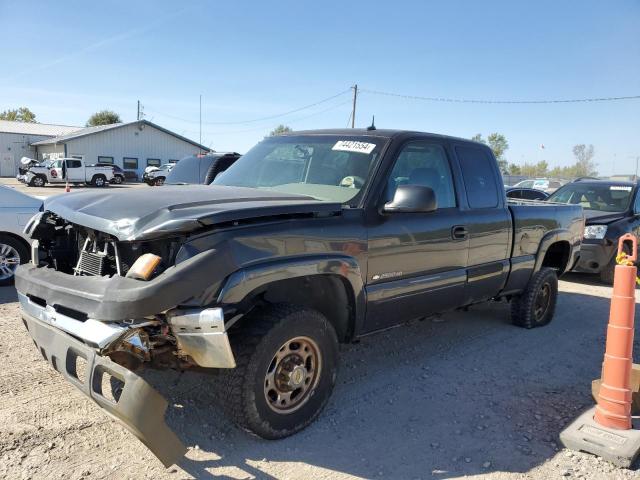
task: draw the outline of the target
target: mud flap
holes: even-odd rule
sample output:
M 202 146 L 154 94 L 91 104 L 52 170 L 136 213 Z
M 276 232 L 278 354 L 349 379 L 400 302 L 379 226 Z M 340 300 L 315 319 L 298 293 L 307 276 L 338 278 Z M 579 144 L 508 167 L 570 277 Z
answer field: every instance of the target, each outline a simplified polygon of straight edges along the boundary
M 165 414 L 168 404 L 166 400 L 141 377 L 107 358 L 97 355 L 94 350 L 65 333 L 29 315 L 23 313 L 23 321 L 42 356 L 71 383 L 92 399 L 111 416 L 119 421 L 130 431 L 167 467 L 177 462 L 186 452 L 186 448 L 165 422 Z M 115 378 L 119 388 L 109 396 L 103 389 L 106 380 L 111 377 Z M 78 367 L 79 358 L 83 368 Z

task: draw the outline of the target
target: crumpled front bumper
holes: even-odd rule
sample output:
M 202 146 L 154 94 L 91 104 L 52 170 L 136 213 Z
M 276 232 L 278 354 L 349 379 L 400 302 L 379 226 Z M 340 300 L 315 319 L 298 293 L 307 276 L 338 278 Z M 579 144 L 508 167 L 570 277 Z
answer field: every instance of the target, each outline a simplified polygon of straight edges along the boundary
M 186 452 L 186 448 L 171 429 L 167 425 L 164 418 L 168 403 L 164 398 L 143 379 L 131 371 L 98 354 L 96 350 L 88 346 L 62 331 L 23 311 L 23 321 L 36 346 L 46 360 L 71 383 L 92 399 L 111 416 L 119 421 L 149 448 L 160 461 L 167 467 L 177 462 Z M 110 375 L 124 384 L 117 400 L 110 399 L 103 393 L 103 375 Z M 82 372 L 78 372 L 76 366 L 77 356 L 84 359 L 86 366 Z

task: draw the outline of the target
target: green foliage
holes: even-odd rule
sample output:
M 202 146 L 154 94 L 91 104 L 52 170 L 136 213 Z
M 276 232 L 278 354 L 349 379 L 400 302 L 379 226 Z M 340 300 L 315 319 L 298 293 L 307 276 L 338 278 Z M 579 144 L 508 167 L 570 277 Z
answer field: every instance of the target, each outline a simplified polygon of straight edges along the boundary
M 584 144 L 580 144 L 573 147 L 573 153 L 576 158 L 576 163 L 574 167 L 576 177 L 587 176 L 597 176 L 596 164 L 593 160 L 594 154 L 594 147 L 591 143 L 588 147 Z
M 501 172 L 509 171 L 508 163 L 504 156 L 509 147 L 509 143 L 504 135 L 496 132 L 489 134 L 486 140 L 484 139 L 480 133 L 473 136 L 471 140 L 483 143 L 487 145 L 492 149 L 497 161 Z
M 535 164 L 526 163 L 519 167 L 519 172 L 512 171 L 512 167 L 518 167 L 514 165 L 510 166 L 509 173 L 525 175 L 531 177 L 545 177 L 571 179 L 586 176 L 598 176 L 595 162 L 593 162 L 594 152 L 593 144 L 588 146 L 581 144 L 573 147 L 573 151 L 576 161 L 573 165 L 562 167 L 556 167 L 550 170 L 546 161 L 541 161 Z
M 21 107 L 17 109 L 11 109 L 0 112 L 0 120 L 5 120 L 22 122 L 27 123 L 36 123 L 36 116 L 29 108 L 25 107 Z
M 116 123 L 120 123 L 122 121 L 120 117 L 116 112 L 106 109 L 95 113 L 90 117 L 86 123 L 86 127 L 94 126 L 107 125 Z
M 269 136 L 275 136 L 284 134 L 292 132 L 292 130 L 290 127 L 283 124 L 280 124 L 274 129 L 270 132 Z

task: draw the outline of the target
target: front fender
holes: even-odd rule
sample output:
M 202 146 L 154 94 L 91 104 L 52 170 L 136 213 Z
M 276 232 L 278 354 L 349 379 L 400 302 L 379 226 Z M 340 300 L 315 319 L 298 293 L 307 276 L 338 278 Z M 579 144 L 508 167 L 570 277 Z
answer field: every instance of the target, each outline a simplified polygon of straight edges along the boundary
M 353 257 L 342 255 L 326 255 L 322 256 L 315 256 L 292 260 L 286 259 L 249 266 L 235 272 L 227 278 L 218 296 L 217 303 L 221 306 L 239 304 L 253 292 L 274 282 L 317 275 L 335 275 L 343 278 L 351 288 L 355 302 L 354 307 L 355 327 L 358 332 L 364 319 L 366 300 L 363 280 L 359 264 Z

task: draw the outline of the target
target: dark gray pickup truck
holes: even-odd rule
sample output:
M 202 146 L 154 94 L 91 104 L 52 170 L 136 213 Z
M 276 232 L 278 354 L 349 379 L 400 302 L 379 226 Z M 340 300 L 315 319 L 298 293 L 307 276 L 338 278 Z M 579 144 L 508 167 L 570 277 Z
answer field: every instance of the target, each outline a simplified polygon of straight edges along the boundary
M 572 268 L 578 257 L 584 222 L 581 206 L 507 202 L 495 158 L 487 146 L 462 139 L 417 132 L 355 129 L 299 132 L 263 140 L 208 186 L 169 186 L 159 189 L 110 192 L 86 191 L 47 199 L 43 212 L 32 220 L 25 230 L 33 240 L 33 263 L 18 268 L 16 281 L 24 322 L 38 349 L 57 371 L 130 429 L 167 465 L 177 460 L 185 448 L 163 420 L 167 402 L 136 373 L 144 367 L 185 369 L 193 366 L 216 370 L 222 406 L 240 426 L 267 439 L 281 438 L 301 430 L 316 418 L 329 398 L 336 379 L 339 344 L 410 320 L 495 299 L 511 300 L 513 324 L 528 328 L 545 325 L 552 319 L 557 293 L 557 276 Z

